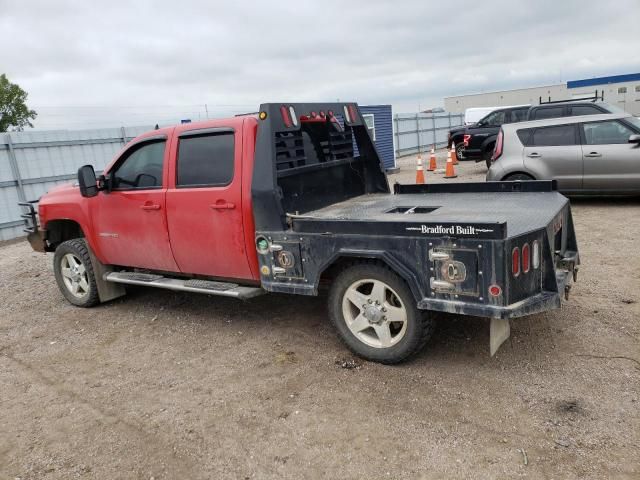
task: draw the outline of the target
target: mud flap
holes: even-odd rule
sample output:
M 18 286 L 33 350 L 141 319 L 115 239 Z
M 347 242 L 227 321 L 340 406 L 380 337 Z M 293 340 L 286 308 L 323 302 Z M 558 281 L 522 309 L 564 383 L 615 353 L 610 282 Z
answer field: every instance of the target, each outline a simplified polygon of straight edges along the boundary
M 494 356 L 497 351 L 502 344 L 509 338 L 510 334 L 510 321 L 507 319 L 500 319 L 492 318 L 490 326 L 490 355 Z
M 98 295 L 101 303 L 126 295 L 126 291 L 123 285 L 103 280 L 105 275 L 113 271 L 113 267 L 102 264 L 97 258 L 88 244 L 87 247 L 91 261 L 98 290 Z

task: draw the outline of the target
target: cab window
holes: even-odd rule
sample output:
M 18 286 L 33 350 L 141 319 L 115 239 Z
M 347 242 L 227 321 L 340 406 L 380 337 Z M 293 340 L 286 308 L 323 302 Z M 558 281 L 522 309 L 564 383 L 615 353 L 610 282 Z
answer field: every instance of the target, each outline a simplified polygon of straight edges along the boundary
M 545 119 L 554 118 L 558 118 L 564 116 L 564 106 L 558 106 L 556 107 L 542 107 L 535 110 L 532 115 L 532 120 Z
M 157 141 L 146 142 L 135 146 L 125 153 L 123 158 L 119 162 L 115 169 L 111 174 L 112 190 L 150 189 L 161 188 L 162 184 L 164 157 L 166 140 L 155 140 Z
M 180 138 L 178 149 L 176 186 L 181 187 L 207 187 L 228 185 L 232 181 L 234 172 L 234 135 L 233 131 L 209 134 L 195 135 Z
M 525 109 L 521 109 L 513 110 L 511 113 L 511 123 L 515 123 L 519 122 L 524 121 L 527 119 L 528 109 L 529 108 Z
M 573 116 L 590 115 L 595 114 L 599 114 L 603 113 L 595 107 L 590 105 L 575 105 L 571 107 L 571 115 Z
M 585 144 L 590 145 L 622 144 L 626 144 L 630 136 L 636 133 L 630 129 L 630 128 L 617 121 L 604 121 L 600 122 L 586 123 L 583 125 Z
M 483 125 L 494 126 L 501 126 L 505 121 L 506 111 L 497 111 L 493 112 L 485 117 L 479 122 Z

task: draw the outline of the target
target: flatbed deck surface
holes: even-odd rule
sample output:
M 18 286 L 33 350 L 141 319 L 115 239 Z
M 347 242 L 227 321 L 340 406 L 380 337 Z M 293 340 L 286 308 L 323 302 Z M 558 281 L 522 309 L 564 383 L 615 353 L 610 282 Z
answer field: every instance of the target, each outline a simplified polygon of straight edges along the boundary
M 546 227 L 568 202 L 568 199 L 557 192 L 518 192 L 465 193 L 387 194 L 369 194 L 360 196 L 316 210 L 304 213 L 305 218 L 316 218 L 324 221 L 339 220 L 392 222 L 401 222 L 431 223 L 435 222 L 478 223 L 507 222 L 507 236 L 512 237 Z M 427 213 L 387 213 L 392 210 L 403 207 L 423 207 L 436 209 Z

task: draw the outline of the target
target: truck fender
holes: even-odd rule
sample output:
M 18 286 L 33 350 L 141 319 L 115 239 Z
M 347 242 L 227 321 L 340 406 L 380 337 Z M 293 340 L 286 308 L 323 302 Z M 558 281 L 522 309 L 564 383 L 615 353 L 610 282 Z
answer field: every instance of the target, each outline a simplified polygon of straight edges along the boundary
M 327 269 L 334 265 L 342 259 L 349 259 L 353 260 L 362 259 L 375 259 L 383 263 L 406 282 L 412 293 L 416 302 L 420 301 L 422 295 L 418 280 L 411 270 L 405 266 L 395 257 L 391 253 L 381 250 L 341 249 L 340 249 L 331 256 L 319 269 L 319 274 L 315 280 L 314 289 L 317 291 L 320 279 Z
M 497 136 L 498 135 L 494 134 L 487 137 L 483 142 L 481 146 L 481 147 L 483 154 L 491 143 L 495 143 Z

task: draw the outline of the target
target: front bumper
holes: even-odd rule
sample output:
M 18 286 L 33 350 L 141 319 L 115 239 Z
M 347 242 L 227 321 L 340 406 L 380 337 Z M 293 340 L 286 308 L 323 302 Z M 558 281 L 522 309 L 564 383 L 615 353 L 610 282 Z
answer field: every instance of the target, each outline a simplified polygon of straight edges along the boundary
M 34 206 L 39 200 L 33 200 L 35 201 L 24 202 L 20 202 L 19 205 L 26 208 L 27 212 L 21 215 L 24 221 L 25 227 L 23 230 L 27 235 L 27 239 L 34 251 L 42 252 L 46 251 L 45 231 L 39 229 L 37 213 Z

